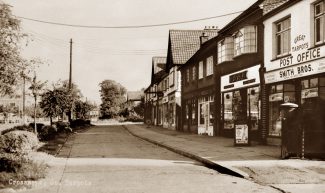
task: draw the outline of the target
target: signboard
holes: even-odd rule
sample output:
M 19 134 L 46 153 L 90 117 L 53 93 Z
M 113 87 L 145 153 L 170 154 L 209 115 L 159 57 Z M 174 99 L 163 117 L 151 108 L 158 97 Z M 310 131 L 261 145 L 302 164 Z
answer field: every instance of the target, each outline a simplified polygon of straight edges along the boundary
M 319 47 L 311 49 L 304 50 L 303 52 L 294 52 L 289 56 L 276 60 L 272 62 L 265 66 L 266 67 L 266 71 L 270 71 L 280 69 L 285 68 L 299 64 L 301 64 L 323 58 L 325 57 L 325 47 L 323 46 L 324 47 Z
M 301 98 L 305 99 L 306 98 L 318 97 L 318 88 L 312 88 L 308 89 L 305 89 L 301 91 Z
M 227 75 L 221 77 L 221 90 L 222 92 L 240 88 L 249 86 L 257 84 L 261 83 L 260 82 L 259 71 L 260 65 L 257 65 L 252 67 Z
M 302 77 L 321 73 L 325 72 L 325 58 L 323 59 L 310 62 L 303 64 L 292 66 L 274 71 L 268 72 L 265 73 L 265 81 L 267 84 L 277 82 L 293 79 Z
M 276 93 L 269 95 L 269 101 L 271 102 L 278 101 L 282 101 L 283 99 L 283 93 Z
M 249 144 L 248 137 L 248 125 L 244 124 L 240 124 L 242 125 L 235 125 L 235 145 L 247 145 Z

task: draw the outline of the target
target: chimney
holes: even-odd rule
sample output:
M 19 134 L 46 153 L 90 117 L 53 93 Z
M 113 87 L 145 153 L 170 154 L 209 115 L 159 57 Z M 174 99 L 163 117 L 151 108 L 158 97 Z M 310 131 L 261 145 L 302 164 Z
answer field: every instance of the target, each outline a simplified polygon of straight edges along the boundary
M 200 37 L 200 43 L 201 47 L 206 41 L 208 41 L 209 36 L 208 36 L 204 31 Z

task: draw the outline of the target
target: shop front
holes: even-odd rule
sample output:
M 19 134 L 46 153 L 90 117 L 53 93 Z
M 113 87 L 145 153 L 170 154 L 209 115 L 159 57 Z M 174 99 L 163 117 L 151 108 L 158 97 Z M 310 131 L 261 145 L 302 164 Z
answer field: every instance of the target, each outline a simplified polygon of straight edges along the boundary
M 248 145 L 252 139 L 255 141 L 259 140 L 259 128 L 261 115 L 260 88 L 260 83 L 259 72 L 260 64 L 231 74 L 229 74 L 221 77 L 222 112 L 221 131 L 220 135 L 227 137 L 233 137 L 236 144 Z
M 166 97 L 163 97 L 162 102 L 162 122 L 163 128 L 168 128 L 169 125 L 168 120 L 168 96 L 164 96 Z
M 280 67 L 281 59 L 270 64 L 268 69 L 269 71 L 265 73 L 265 79 L 269 95 L 268 142 L 270 144 L 281 145 L 281 140 L 290 140 L 291 142 L 298 141 L 299 151 L 295 153 L 300 156 L 302 153 L 302 149 L 307 156 L 318 154 L 320 155 L 325 153 L 325 145 L 324 141 L 325 133 L 325 56 L 325 47 L 320 47 L 318 48 L 310 49 L 306 52 L 294 53 L 290 58 L 290 63 L 288 63 L 287 67 Z M 289 120 L 283 113 L 280 105 L 287 102 L 297 104 L 296 115 Z M 301 58 L 308 56 L 307 52 L 314 56 L 314 59 L 310 59 L 305 62 L 301 62 Z M 291 132 L 292 134 L 289 139 L 283 139 L 283 132 Z M 291 124 L 287 128 L 284 120 Z M 302 140 L 304 143 L 302 148 Z

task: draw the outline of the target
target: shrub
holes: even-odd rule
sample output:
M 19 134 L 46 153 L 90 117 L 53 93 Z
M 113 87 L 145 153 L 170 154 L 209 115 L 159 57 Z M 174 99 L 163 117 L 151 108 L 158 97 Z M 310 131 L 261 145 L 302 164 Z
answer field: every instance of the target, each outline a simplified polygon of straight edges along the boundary
M 37 132 L 41 132 L 40 131 L 44 125 L 43 123 L 36 123 L 36 126 Z M 30 123 L 29 126 L 33 128 L 34 131 L 34 123 Z
M 16 185 L 9 184 L 9 179 L 13 179 L 18 181 L 35 180 L 45 177 L 47 165 L 44 163 L 37 163 L 30 159 L 25 156 L 9 153 L 4 153 L 0 154 L 0 189 L 3 188 L 13 187 L 14 188 L 20 188 Z
M 60 121 L 58 122 L 56 122 L 55 125 L 57 129 L 58 132 L 72 132 L 72 128 L 71 130 L 70 125 L 68 122 L 64 122 Z
M 44 141 L 45 140 L 49 140 L 54 139 L 55 135 L 57 134 L 57 130 L 58 130 L 56 126 L 55 126 L 45 125 L 47 126 L 43 126 L 41 130 L 39 131 L 38 135 L 39 139 Z
M 127 117 L 125 121 L 136 122 L 143 122 L 143 117 L 142 117 L 135 113 L 130 113 L 128 117 Z
M 77 120 L 73 120 L 71 123 L 71 127 L 73 128 L 78 127 L 88 126 L 91 125 L 90 122 L 90 120 L 79 119 L 75 119 Z
M 36 149 L 39 145 L 39 141 L 37 137 L 34 133 L 26 131 L 21 131 L 15 130 L 17 131 L 12 131 L 0 136 L 0 152 L 14 153 L 19 154 L 25 154 L 31 151 Z
M 0 172 L 16 172 L 21 168 L 22 164 L 26 158 L 23 156 L 18 156 L 17 154 L 9 153 L 1 153 L 0 158 Z
M 29 125 L 19 125 L 21 126 L 16 126 L 12 128 L 2 131 L 1 135 L 2 134 L 3 134 L 13 131 L 17 130 L 26 131 L 32 132 L 34 131 L 33 127 L 32 127 Z

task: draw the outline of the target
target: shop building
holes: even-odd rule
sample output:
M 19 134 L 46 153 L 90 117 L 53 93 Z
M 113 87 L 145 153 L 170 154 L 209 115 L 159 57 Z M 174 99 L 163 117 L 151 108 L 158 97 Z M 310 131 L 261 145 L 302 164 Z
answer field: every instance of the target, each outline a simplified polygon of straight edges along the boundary
M 217 39 L 217 64 L 215 74 L 217 74 L 215 86 L 217 91 L 215 96 L 217 103 L 216 102 L 217 128 L 217 133 L 222 136 L 234 138 L 236 143 L 241 144 L 248 144 L 252 141 L 262 141 L 265 130 L 263 123 L 267 116 L 262 113 L 266 111 L 266 105 L 263 106 L 263 98 L 267 98 L 263 84 L 263 75 L 262 70 L 264 66 L 263 62 L 263 27 L 262 18 L 263 12 L 259 5 L 262 1 L 258 1 L 247 9 L 223 28 L 219 32 Z
M 182 124 L 183 131 L 186 131 L 199 134 L 205 134 L 211 136 L 215 135 L 214 128 L 214 98 L 216 90 L 214 84 L 215 82 L 214 65 L 217 58 L 217 43 L 213 37 L 209 37 L 204 31 L 199 38 L 201 46 L 199 50 L 183 65 L 178 69 L 181 71 L 182 79 Z M 211 28 L 217 33 L 216 27 Z
M 152 58 L 152 68 L 151 79 L 151 83 L 148 88 L 144 91 L 145 95 L 145 113 L 144 120 L 145 118 L 145 123 L 147 123 L 155 125 L 162 125 L 162 97 L 157 92 L 162 90 L 160 88 L 166 74 L 165 70 L 166 64 L 166 57 L 157 56 Z
M 325 0 L 293 0 L 291 1 L 283 1 L 281 5 L 269 10 L 267 6 L 273 2 L 265 1 L 263 5 L 264 9 L 265 45 L 264 49 L 269 51 L 265 53 L 264 61 L 265 65 L 265 82 L 267 86 L 268 97 L 268 137 L 267 139 L 269 144 L 281 144 L 281 140 L 284 140 L 283 132 L 292 132 L 290 139 L 286 139 L 300 147 L 303 139 L 305 153 L 314 154 L 320 154 L 325 152 L 325 145 L 324 141 L 325 133 L 325 35 Z M 299 107 L 296 109 L 297 115 L 290 119 L 291 126 L 283 125 L 284 115 L 281 110 L 281 104 L 286 102 L 295 103 Z
M 208 37 L 213 37 L 217 35 L 217 30 L 213 29 L 208 30 L 170 30 L 169 32 L 168 49 L 167 54 L 166 71 L 169 75 L 169 88 L 167 91 L 168 100 L 167 111 L 168 122 L 172 123 L 170 128 L 182 130 L 182 120 L 181 97 L 181 74 L 178 68 L 186 63 L 200 48 L 200 37 L 204 31 Z

